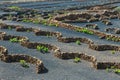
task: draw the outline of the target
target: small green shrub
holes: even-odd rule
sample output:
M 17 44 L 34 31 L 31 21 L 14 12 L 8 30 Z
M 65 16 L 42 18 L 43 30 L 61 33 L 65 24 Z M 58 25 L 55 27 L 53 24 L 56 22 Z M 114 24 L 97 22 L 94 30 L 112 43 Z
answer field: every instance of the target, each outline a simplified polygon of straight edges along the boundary
M 10 42 L 18 42 L 20 41 L 16 38 L 12 38 L 11 37 Z
M 53 26 L 58 27 L 58 24 L 55 24 L 51 23 L 47 26 Z
M 38 44 L 37 49 L 38 51 L 42 51 L 42 49 L 43 47 L 39 45 Z
M 11 6 L 7 8 L 15 10 L 21 10 L 21 8 L 17 6 Z
M 118 42 L 119 40 L 119 38 L 116 38 L 115 41 Z
M 84 33 L 93 35 L 92 34 L 94 33 L 86 28 L 85 27 L 82 31 Z
M 48 48 L 44 47 L 43 50 L 45 53 L 48 53 Z
M 12 30 L 12 27 L 10 26 L 7 27 L 9 28 L 7 29 Z
M 77 32 L 81 32 L 81 30 L 80 29 L 76 29 Z
M 111 40 L 111 37 L 109 36 L 105 39 L 107 40 Z
M 108 68 L 105 69 L 107 70 L 105 71 L 110 72 L 110 69 Z
M 55 24 L 56 27 L 58 27 L 58 24 Z
M 120 69 L 116 68 L 114 67 L 116 66 L 111 66 L 111 68 L 106 68 L 106 71 L 109 72 L 113 72 L 117 74 L 120 74 Z
M 115 54 L 115 50 L 112 50 L 111 53 L 114 54 Z
M 47 26 L 48 24 L 47 23 L 43 23 L 43 25 Z
M 39 24 L 40 23 L 39 20 L 33 20 L 35 21 L 30 21 L 33 22 L 35 24 Z
M 119 6 L 114 9 L 114 10 L 118 12 L 120 12 L 120 6 Z
M 77 63 L 81 61 L 81 59 L 79 57 L 75 57 L 74 62 Z
M 30 30 L 27 30 L 27 32 L 30 32 Z
M 107 39 L 105 40 L 117 41 L 115 42 L 119 41 L 119 38 L 109 36 L 105 38 Z
M 42 20 L 40 23 L 44 25 L 47 25 L 47 21 L 46 20 Z
M 116 68 L 113 66 L 110 67 L 112 68 L 106 68 L 106 71 L 109 72 L 114 72 L 112 71 Z
M 77 45 L 81 45 L 81 43 L 78 39 L 76 42 Z
M 118 41 L 118 40 L 115 36 L 114 38 L 113 36 L 112 41 Z
M 36 49 L 41 52 L 44 53 L 48 53 L 49 49 L 48 48 L 44 46 L 38 45 Z
M 35 19 L 34 20 L 25 18 L 21 20 L 23 21 L 21 22 L 26 22 L 30 23 L 31 22 L 35 24 L 39 24 L 41 22 L 39 20 Z
M 87 34 L 93 35 L 94 33 L 88 29 L 87 28 L 79 29 L 80 28 L 76 29 L 77 32 L 81 32 Z
M 48 34 L 46 36 L 49 38 L 52 36 Z
M 24 41 L 24 39 L 20 39 L 20 40 L 17 41 L 20 42 Z
M 111 69 L 115 69 L 115 66 L 111 66 Z
M 23 20 L 22 18 L 22 22 L 29 22 L 27 23 L 32 22 L 32 20 L 24 18 Z
M 54 16 L 52 14 L 48 14 L 48 17 L 51 18 Z
M 114 73 L 119 74 L 120 74 L 120 69 L 116 69 L 115 68 Z
M 25 60 L 20 60 L 20 63 L 22 67 L 29 68 L 29 66 L 26 62 Z

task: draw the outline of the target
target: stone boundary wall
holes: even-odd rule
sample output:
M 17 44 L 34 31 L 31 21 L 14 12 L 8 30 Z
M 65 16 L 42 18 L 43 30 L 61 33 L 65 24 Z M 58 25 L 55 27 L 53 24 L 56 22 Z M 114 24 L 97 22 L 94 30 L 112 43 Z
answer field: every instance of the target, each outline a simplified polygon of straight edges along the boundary
M 49 23 L 56 24 L 61 27 L 64 28 L 76 31 L 78 30 L 80 31 L 85 28 L 81 27 L 69 24 L 65 23 L 60 22 L 62 21 L 59 21 L 52 19 L 47 22 Z M 101 32 L 97 30 L 95 30 L 89 29 L 89 31 L 93 32 L 93 35 L 95 35 L 104 39 L 107 39 L 109 37 L 118 39 L 117 40 L 118 43 L 120 41 L 120 37 L 115 35 L 102 32 Z
M 79 53 L 67 52 L 61 52 L 61 54 L 56 54 L 54 55 L 62 59 L 75 59 L 73 58 L 78 57 L 84 60 L 91 62 L 95 62 L 96 60 L 97 59 L 93 56 L 88 55 L 84 53 Z
M 89 44 L 93 44 L 94 42 L 91 40 L 86 38 L 82 38 L 78 37 L 79 38 L 73 37 L 68 38 L 64 37 L 59 37 L 57 38 L 59 42 L 69 43 L 72 42 L 76 42 L 78 40 L 83 43 Z
M 120 34 L 120 28 L 116 28 L 108 27 L 110 28 L 106 28 L 105 31 L 108 32 L 112 32 L 116 34 Z
M 12 29 L 16 29 L 18 27 L 23 27 L 19 25 L 9 25 L 2 23 L 0 23 L 0 29 L 7 29 L 11 28 Z
M 28 38 L 24 36 L 20 36 L 8 35 L 4 32 L 1 32 L 0 36 L 0 40 L 9 40 L 15 38 L 17 38 L 17 40 L 25 41 L 29 41 L 29 39 Z
M 110 62 L 99 62 L 95 63 L 95 65 L 92 65 L 97 69 L 105 69 L 113 67 L 120 69 L 120 63 Z
M 94 44 L 90 44 L 89 47 L 91 49 L 99 51 L 111 50 L 120 51 L 120 46 L 112 45 L 104 45 L 106 44 L 100 45 Z
M 68 23 L 73 22 L 91 22 L 102 21 L 103 19 L 104 23 L 104 24 L 108 25 L 111 24 L 112 26 L 112 23 L 111 22 L 106 20 L 107 19 L 115 19 L 119 18 L 119 13 L 116 11 L 109 11 L 111 10 L 107 11 L 103 11 L 105 10 L 101 11 L 104 13 L 100 14 L 95 14 L 94 16 L 91 12 L 90 14 L 88 9 L 88 12 L 74 13 L 65 14 L 59 15 L 54 17 L 54 20 L 61 21 Z
M 36 66 L 36 73 L 40 73 L 44 71 L 45 68 L 42 61 L 41 60 L 31 56 L 23 54 L 10 54 L 12 55 L 8 54 L 8 51 L 5 47 L 1 46 L 0 47 L 0 60 L 8 63 L 15 62 L 19 62 L 20 60 L 24 60 L 29 63 L 37 65 Z
M 36 49 L 38 45 L 44 46 L 48 48 L 48 49 L 53 51 L 57 49 L 58 49 L 57 46 L 52 45 L 44 43 L 31 42 L 28 42 L 24 41 L 20 43 L 22 45 L 20 46 L 26 47 L 32 49 Z
M 59 32 L 55 32 L 45 31 L 39 30 L 41 31 L 36 31 L 35 34 L 37 36 L 42 36 L 40 35 L 47 36 L 47 35 L 50 36 L 61 37 L 63 35 Z
M 33 33 L 37 36 L 52 36 L 59 37 L 63 35 L 59 32 L 53 32 L 47 31 L 43 31 L 39 29 L 33 28 L 28 28 L 18 27 L 17 26 L 16 31 L 21 32 L 28 32 L 26 31 L 35 32 Z
M 3 29 L 8 29 L 9 26 L 11 26 L 11 28 L 16 29 L 16 31 L 21 32 L 25 32 L 29 31 L 30 32 L 35 32 L 33 33 L 37 36 L 55 36 L 56 37 L 58 41 L 66 43 L 75 42 L 78 40 L 79 40 L 84 43 L 88 44 L 93 43 L 93 41 L 89 39 L 85 38 L 83 38 L 77 37 L 79 38 L 75 37 L 70 37 L 66 38 L 68 37 L 63 37 L 62 33 L 58 32 L 57 32 L 43 31 L 39 29 L 35 28 L 23 28 L 25 27 L 18 25 L 20 26 L 16 25 L 17 26 L 13 25 L 15 26 L 11 25 L 3 24 L 1 22 L 2 25 L 0 25 L 2 28 Z M 3 25 L 7 25 L 8 26 L 1 26 Z M 14 27 L 15 28 L 13 28 L 13 27 Z
M 15 28 L 17 32 L 28 32 L 26 31 L 33 32 L 40 31 L 40 29 L 32 28 L 27 28 L 21 27 L 17 27 Z

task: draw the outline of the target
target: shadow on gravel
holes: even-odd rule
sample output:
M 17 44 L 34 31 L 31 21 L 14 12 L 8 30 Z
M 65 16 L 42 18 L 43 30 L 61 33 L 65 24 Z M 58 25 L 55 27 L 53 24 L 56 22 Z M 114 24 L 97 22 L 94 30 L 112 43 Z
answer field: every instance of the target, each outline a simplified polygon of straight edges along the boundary
M 43 71 L 42 70 L 40 74 L 48 73 L 48 69 L 46 67 Z

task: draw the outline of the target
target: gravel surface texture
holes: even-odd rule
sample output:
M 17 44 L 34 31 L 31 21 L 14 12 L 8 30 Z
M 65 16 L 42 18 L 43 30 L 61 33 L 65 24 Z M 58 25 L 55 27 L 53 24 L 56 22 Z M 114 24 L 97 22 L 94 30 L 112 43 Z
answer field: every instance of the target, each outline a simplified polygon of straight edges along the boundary
M 62 60 L 57 58 L 52 55 L 55 55 L 51 52 L 46 54 L 41 53 L 38 51 L 34 49 L 29 49 L 21 46 L 20 44 L 16 43 L 12 43 L 8 41 L 0 41 L 0 45 L 1 45 L 7 48 L 9 52 L 9 54 L 26 54 L 37 57 L 38 58 L 42 60 L 44 64 L 48 71 L 45 72 L 47 73 L 40 74 L 36 74 L 35 71 L 35 65 L 33 65 L 29 64 L 30 68 L 24 68 L 20 66 L 20 63 L 7 63 L 0 61 L 0 80 L 120 80 L 120 75 L 118 75 L 114 73 L 108 73 L 107 71 L 103 70 L 97 70 L 92 67 L 90 62 L 84 61 L 83 59 L 80 63 L 76 64 L 75 62 L 74 64 L 72 59 L 68 60 Z M 57 46 L 61 48 L 62 51 L 69 52 L 84 52 L 88 54 L 89 55 L 94 55 L 98 60 L 99 61 L 109 61 L 120 62 L 120 52 L 116 52 L 116 54 L 111 54 L 111 51 L 96 51 L 89 49 L 87 44 L 82 43 L 82 45 L 78 45 L 74 43 L 64 43 L 58 42 L 56 38 L 54 37 L 49 38 L 44 36 L 35 36 L 31 31 L 30 33 L 24 32 L 17 32 L 14 30 L 5 30 L 0 29 L 0 31 L 3 31 L 7 33 L 8 34 L 14 35 L 25 36 L 29 38 L 31 40 L 29 41 L 38 42 L 43 42 L 52 44 Z M 78 37 L 89 38 L 95 42 L 97 44 L 109 44 L 120 45 L 120 42 L 107 41 L 107 40 L 102 39 L 102 40 L 97 37 L 98 36 L 83 34 L 85 33 L 74 32 L 76 31 L 69 30 L 62 28 L 53 27 L 45 26 L 40 24 L 36 24 L 19 22 L 8 21 L 4 21 L 5 23 L 10 24 L 19 25 L 17 24 L 22 25 L 26 27 L 30 27 L 39 28 L 42 30 L 57 31 L 61 32 L 63 35 L 63 36 L 70 37 Z M 70 2 L 72 1 L 62 3 L 61 5 L 61 2 L 43 2 L 27 3 L 11 4 L 15 6 L 17 6 L 16 5 L 27 8 L 33 8 L 45 11 L 48 10 L 57 10 L 65 8 L 72 7 L 75 5 L 82 6 L 89 5 L 93 5 L 102 4 L 105 2 L 101 3 L 97 0 L 86 0 L 86 2 L 80 2 L 76 1 Z M 111 21 L 116 25 L 114 26 L 116 26 L 120 24 L 120 21 L 116 20 Z M 99 27 L 100 26 L 103 26 L 103 28 L 101 28 L 101 30 L 102 32 L 104 28 L 103 24 L 102 24 L 98 22 Z M 73 25 L 83 25 L 85 24 L 81 24 L 77 23 Z M 6 5 L 1 5 L 0 7 L 4 7 Z M 0 12 L 0 14 L 4 14 L 4 12 Z M 107 1 L 109 0 L 104 0 Z

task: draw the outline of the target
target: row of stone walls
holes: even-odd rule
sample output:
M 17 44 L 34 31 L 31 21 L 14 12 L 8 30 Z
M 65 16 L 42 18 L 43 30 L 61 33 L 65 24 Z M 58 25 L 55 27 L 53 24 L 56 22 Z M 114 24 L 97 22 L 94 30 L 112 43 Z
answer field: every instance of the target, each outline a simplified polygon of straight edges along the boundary
M 63 35 L 59 32 L 56 32 L 44 31 L 41 30 L 36 28 L 25 28 L 22 26 L 18 25 L 14 26 L 16 25 L 9 25 L 2 23 L 0 25 L 1 29 L 9 29 L 10 26 L 12 30 L 13 29 L 16 29 L 17 32 L 34 32 L 36 36 L 50 36 L 61 37 Z M 5 26 L 4 27 L 4 25 L 5 25 Z
M 58 40 L 58 41 L 67 43 L 72 42 L 74 42 L 78 40 L 82 42 L 83 43 L 90 44 L 89 47 L 90 48 L 96 50 L 105 50 L 110 49 L 110 50 L 114 49 L 118 49 L 119 48 L 113 47 L 109 47 L 112 45 L 105 45 L 107 46 L 104 45 L 103 47 L 103 44 L 101 48 L 100 46 L 102 45 L 95 45 L 93 41 L 89 39 L 85 38 L 79 38 L 81 37 L 77 38 L 71 37 L 70 38 L 62 37 L 62 34 L 58 32 L 54 32 L 44 31 L 38 30 L 34 28 L 26 28 L 29 29 L 33 29 L 31 30 L 36 31 L 34 32 L 38 35 L 45 35 L 49 34 L 50 36 L 50 34 L 56 36 Z M 6 36 L 4 32 L 1 32 L 0 36 L 1 35 L 2 36 L 1 39 L 4 40 L 9 40 L 11 38 L 17 37 L 19 39 L 24 39 L 24 41 L 28 41 L 28 38 L 26 37 L 18 36 L 14 36 L 8 35 Z M 102 36 L 106 37 L 110 37 L 108 36 L 104 36 L 107 34 L 94 30 L 95 31 L 97 32 L 93 32 L 96 34 L 102 37 Z M 40 44 L 35 44 L 38 45 L 42 45 Z M 23 26 L 22 29 L 24 29 Z M 32 43 L 31 46 L 33 46 Z M 36 47 L 37 46 L 33 47 L 36 48 Z M 104 47 L 108 46 L 107 47 L 107 48 Z M 113 36 L 112 34 L 111 36 Z
M 54 17 L 54 19 L 58 21 L 63 21 L 71 23 L 69 22 L 76 22 L 74 21 L 79 22 L 93 22 L 97 21 L 101 20 L 99 21 L 106 19 L 115 19 L 119 18 L 119 13 L 116 11 L 106 10 L 105 12 L 103 9 L 103 13 L 101 9 L 102 14 L 95 13 L 97 14 L 95 15 L 91 15 L 93 14 L 89 13 L 89 9 L 87 12 L 77 13 L 73 13 L 65 14 Z M 108 22 L 105 22 L 106 26 Z
M 22 44 L 21 45 L 28 48 L 32 49 L 36 49 L 36 48 L 37 45 L 41 45 L 45 46 L 49 48 L 49 50 L 53 51 L 54 55 L 55 56 L 61 59 L 75 59 L 73 58 L 78 57 L 84 60 L 94 63 L 96 60 L 97 59 L 93 56 L 88 55 L 84 53 L 78 53 L 66 52 L 62 52 L 59 47 L 55 46 L 56 45 L 47 44 L 32 42 L 22 42 Z
M 103 48 L 96 48 L 96 45 L 93 44 L 94 42 L 91 40 L 86 38 L 81 38 L 79 37 L 79 38 L 74 38 L 74 37 L 71 37 L 71 38 L 61 37 L 62 35 L 61 33 L 58 32 L 41 31 L 41 30 L 38 30 L 34 28 L 28 28 L 28 29 L 32 29 L 33 31 L 36 30 L 35 32 L 37 35 L 47 35 L 48 34 L 54 35 L 57 36 L 58 41 L 62 42 L 69 43 L 69 42 L 75 42 L 75 41 L 79 40 L 84 43 L 91 44 L 91 45 L 89 45 L 89 46 L 91 49 L 96 49 L 96 50 L 105 50 L 105 49 L 108 49 L 109 47 L 108 48 L 105 48 L 103 49 Z M 4 32 L 1 32 L 0 36 L 1 35 L 1 38 L 2 40 L 9 40 L 10 38 L 18 37 L 18 39 L 24 39 L 25 41 L 28 41 L 28 38 L 27 37 L 21 37 L 21 36 L 11 36 L 11 35 L 8 35 L 6 36 Z M 101 37 L 103 36 L 104 38 L 109 37 L 109 34 L 107 34 L 107 36 L 106 35 L 106 34 L 95 30 L 94 31 L 96 31 L 96 32 L 94 32 L 96 34 Z M 117 36 L 110 35 L 110 36 L 113 36 L 113 38 Z M 97 47 L 100 45 L 97 45 Z M 119 38 L 118 36 L 117 38 Z M 24 29 L 23 27 L 22 28 Z M 40 33 L 42 33 L 40 34 Z M 69 25 L 69 24 L 68 24 Z M 69 27 L 69 26 L 68 27 Z M 72 27 L 72 26 L 71 26 Z M 26 28 L 25 28 L 26 29 Z M 21 30 L 22 31 L 22 30 Z M 110 45 L 109 46 L 110 46 Z M 103 47 L 103 46 L 102 46 Z M 36 47 L 35 47 L 36 48 Z M 113 47 L 112 47 L 113 48 Z M 117 49 L 117 48 L 116 49 Z
M 82 59 L 87 61 L 92 62 L 93 67 L 95 67 L 97 69 L 104 69 L 108 68 L 112 66 L 116 66 L 114 67 L 119 68 L 119 63 L 111 62 L 97 62 L 97 59 L 93 56 L 88 55 L 84 53 L 80 53 L 66 52 L 61 52 L 59 48 L 55 46 L 51 46 L 49 43 L 49 47 L 54 48 L 50 50 L 53 50 L 54 54 L 54 56 L 55 56 L 61 59 L 75 59 L 73 58 L 78 57 Z M 15 61 L 16 62 L 20 60 L 21 59 L 28 59 L 25 61 L 32 63 L 32 64 L 36 64 L 36 62 L 38 63 L 42 63 L 39 61 L 38 62 L 36 61 L 38 60 L 31 57 L 27 56 L 29 55 L 25 55 L 19 54 L 21 55 L 12 55 L 6 56 L 8 57 L 3 59 L 3 60 L 7 60 L 7 62 L 14 62 Z M 29 48 L 31 47 L 28 47 L 28 44 L 27 46 L 25 42 L 24 45 L 26 45 L 27 48 Z M 37 45 L 34 43 L 31 45 Z M 0 48 L 0 50 L 3 50 L 3 48 Z M 3 51 L 6 52 L 6 51 L 7 50 Z M 44 69 L 42 68 L 41 68 L 39 69 Z M 32 47 L 34 46 L 30 46 Z M 37 44 L 38 46 L 38 43 Z
M 36 49 L 37 45 L 41 45 L 46 47 L 50 49 L 48 50 L 52 50 L 53 51 L 55 56 L 63 59 L 72 59 L 76 57 L 83 57 L 83 55 L 80 53 L 73 53 L 65 52 L 61 52 L 60 48 L 54 45 L 48 44 L 39 43 L 35 42 L 22 42 L 21 45 L 28 48 L 32 49 Z M 84 56 L 84 58 L 88 59 L 90 61 L 93 61 L 89 59 L 91 59 L 91 57 L 86 57 Z M 87 55 L 86 54 L 86 56 L 87 56 Z
M 34 32 L 36 36 L 53 36 L 57 37 L 57 40 L 61 42 L 65 42 L 69 43 L 70 42 L 74 42 L 78 40 L 82 41 L 81 42 L 89 44 L 89 43 L 93 43 L 93 41 L 89 39 L 85 38 L 79 38 L 69 37 L 71 38 L 62 37 L 62 33 L 58 32 L 57 32 L 43 31 L 39 29 L 34 28 L 30 28 L 18 27 L 16 25 L 16 31 L 21 32 L 27 32 L 27 30 Z M 7 26 L 11 26 L 13 25 L 9 25 Z M 6 29 L 8 29 L 7 27 Z M 4 27 L 3 26 L 3 28 L 4 28 Z
M 86 60 L 90 62 L 92 62 L 93 66 L 98 69 L 100 68 L 95 66 L 99 66 L 97 63 L 97 59 L 93 56 L 88 55 L 84 53 L 78 53 L 66 52 L 62 52 L 59 47 L 58 47 L 54 45 L 42 43 L 31 42 L 27 41 L 22 41 L 20 44 L 25 47 L 32 49 L 36 49 L 37 45 L 46 46 L 44 47 L 50 48 L 48 49 L 54 52 L 54 56 L 55 56 L 62 59 L 74 59 L 75 57 L 79 57 L 84 60 Z M 84 43 L 89 44 L 89 48 L 96 50 L 114 50 L 119 51 L 120 50 L 118 46 L 106 45 L 101 45 L 103 46 L 94 44 L 92 40 L 84 38 L 71 38 L 61 37 L 57 37 L 58 41 L 63 42 L 76 42 L 74 41 L 79 40 Z M 14 59 L 11 54 L 11 60 L 14 61 Z M 106 65 L 104 66 L 103 64 L 103 68 L 106 66 L 107 66 L 110 64 Z M 31 59 L 30 57 L 27 62 Z M 18 57 L 18 55 L 14 55 L 17 57 Z M 35 61 L 33 60 L 31 61 L 34 61 L 30 63 L 32 63 Z M 4 32 L 1 32 L 2 35 Z M 25 57 L 21 57 L 22 59 Z M 9 60 L 9 57 L 8 58 Z
M 91 14 L 85 13 L 78 14 L 76 13 L 77 14 L 72 14 L 62 15 L 54 18 L 57 19 L 55 20 L 61 21 L 65 19 L 71 20 L 75 20 L 79 18 L 82 18 L 89 19 L 93 16 Z
M 114 64 L 110 62 L 106 63 L 108 64 L 104 63 L 101 68 L 100 65 L 101 67 L 100 62 L 98 65 L 97 60 L 94 56 L 91 56 L 84 53 L 80 53 L 66 52 L 61 52 L 60 48 L 49 44 L 40 43 L 30 42 L 22 42 L 21 45 L 28 48 L 32 49 L 36 49 L 37 44 L 38 45 L 42 45 L 47 47 L 54 52 L 54 56 L 55 56 L 61 59 L 75 59 L 73 58 L 78 57 L 82 59 L 87 61 L 92 62 L 93 66 L 98 69 L 102 69 L 103 68 L 104 69 L 109 66 L 111 64 Z M 28 62 L 31 60 L 30 64 L 31 62 L 33 65 L 35 61 L 36 63 L 36 59 L 32 60 L 32 57 L 30 57 L 26 55 L 20 55 L 22 54 L 18 55 L 8 55 L 10 56 L 7 55 L 4 59 L 2 56 L 2 60 L 4 60 L 6 62 L 14 62 L 15 61 L 16 62 L 20 60 L 21 59 L 26 59 L 27 63 Z M 112 47 L 109 49 L 113 49 L 111 48 L 116 49 L 116 47 Z M 104 47 L 103 46 L 98 47 L 100 48 L 103 47 L 104 50 Z M 6 54 L 6 50 L 4 50 L 5 55 Z M 110 46 L 107 46 L 107 50 L 108 48 Z M 2 49 L 1 47 L 0 50 Z M 112 66 L 114 65 L 111 65 Z
M 65 28 L 76 31 L 78 30 L 82 30 L 84 28 L 76 26 L 70 24 L 64 23 L 63 23 L 60 21 L 58 21 L 53 19 L 48 22 L 55 24 L 56 24 L 61 27 L 64 28 Z M 92 34 L 102 38 L 107 39 L 109 37 L 118 39 L 117 40 L 118 43 L 120 41 L 120 37 L 115 35 L 102 32 L 101 32 L 97 30 L 94 30 L 90 29 L 88 30 L 94 33 Z

